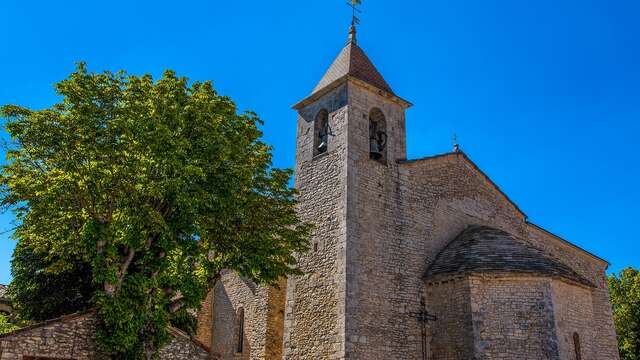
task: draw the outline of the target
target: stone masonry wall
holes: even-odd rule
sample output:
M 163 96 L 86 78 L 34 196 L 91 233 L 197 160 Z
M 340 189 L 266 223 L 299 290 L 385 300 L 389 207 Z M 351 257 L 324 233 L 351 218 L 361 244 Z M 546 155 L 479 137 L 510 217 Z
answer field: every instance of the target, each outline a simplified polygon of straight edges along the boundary
M 196 338 L 204 344 L 211 346 L 213 339 L 213 297 L 214 291 L 210 290 L 205 299 L 202 303 L 201 309 L 197 312 L 197 325 Z
M 348 232 L 348 254 L 347 273 L 354 275 L 348 278 L 347 334 L 348 348 L 352 359 L 422 359 L 420 325 L 411 315 L 420 309 L 420 300 L 424 290 L 423 277 L 428 266 L 442 248 L 467 226 L 473 224 L 483 224 L 503 229 L 516 234 L 522 234 L 525 228 L 524 217 L 477 173 L 467 162 L 454 155 L 432 160 L 383 165 L 362 156 L 354 159 L 350 165 Z M 383 101 L 370 95 L 368 102 Z M 387 111 L 386 117 L 393 119 L 394 114 Z M 361 110 L 368 109 L 370 105 L 362 105 Z
M 96 348 L 95 336 L 97 321 L 93 312 L 85 313 L 66 316 L 22 329 L 12 333 L 0 336 L 0 360 L 22 360 L 23 356 L 44 357 L 48 358 L 82 360 L 98 360 L 107 358 L 97 353 Z M 169 329 L 174 339 L 160 351 L 159 360 L 209 360 L 209 352 L 201 345 L 194 341 L 187 335 L 176 329 Z
M 188 335 L 177 329 L 171 328 L 170 331 L 174 339 L 167 345 L 160 350 L 159 357 L 160 360 L 210 360 L 210 354 L 208 350 L 196 341 L 193 341 Z
M 342 85 L 299 112 L 297 132 L 296 172 L 295 185 L 299 192 L 299 214 L 303 220 L 312 222 L 316 225 L 311 237 L 311 251 L 299 256 L 298 262 L 305 275 L 288 278 L 284 326 L 284 359 L 306 360 L 329 359 L 344 359 L 345 278 L 346 204 L 347 108 L 346 86 Z M 330 133 L 327 152 L 313 157 L 314 135 L 314 119 L 323 108 L 329 112 Z
M 592 290 L 591 300 L 592 304 L 590 311 L 593 315 L 593 358 L 600 360 L 615 360 L 619 359 L 615 329 L 613 321 L 611 304 L 605 272 L 608 264 L 602 260 L 578 250 L 573 246 L 551 234 L 544 231 L 535 226 L 529 226 L 527 240 L 537 247 L 544 250 L 557 259 L 569 266 L 581 275 L 593 282 L 598 287 Z
M 213 318 L 211 350 L 214 359 L 235 360 L 257 360 L 272 359 L 274 352 L 279 352 L 271 344 L 281 343 L 281 339 L 276 339 L 276 333 L 270 330 L 270 316 L 279 316 L 272 312 L 271 302 L 277 290 L 257 285 L 251 281 L 241 277 L 230 271 L 225 271 L 213 291 Z M 244 328 L 243 351 L 238 353 L 239 318 L 240 308 L 244 315 Z
M 494 273 L 487 274 L 439 276 L 427 282 L 426 294 L 430 311 L 439 315 L 438 320 L 429 324 L 429 357 L 440 360 L 475 359 L 549 359 L 576 360 L 576 351 L 573 337 L 575 332 L 579 335 L 581 360 L 598 360 L 598 343 L 594 338 L 597 328 L 592 311 L 592 289 L 569 281 L 528 274 Z
M 286 297 L 286 293 L 287 279 L 281 279 L 278 288 L 269 288 L 269 299 L 267 321 L 266 345 L 264 360 L 282 360 L 283 352 L 284 320 L 284 313 Z
M 430 312 L 438 315 L 437 320 L 429 324 L 428 331 L 428 343 L 426 351 L 429 355 L 428 359 L 449 360 L 473 359 L 473 339 L 469 336 L 473 331 L 472 326 L 469 279 L 465 278 L 455 278 L 444 281 L 427 284 L 426 292 L 427 306 Z
M 412 278 L 405 275 L 416 270 L 410 254 L 415 251 L 414 245 L 400 236 L 405 223 L 400 211 L 402 205 L 398 183 L 398 166 L 396 159 L 406 158 L 404 108 L 392 99 L 355 82 L 349 84 L 349 114 L 347 208 L 347 249 L 346 358 L 351 359 L 413 359 L 418 356 L 421 344 L 420 329 L 416 319 L 409 314 L 418 309 L 423 286 L 419 275 Z M 369 158 L 369 116 L 374 108 L 380 109 L 385 118 L 387 129 L 387 162 L 383 163 Z
M 593 319 L 592 294 L 592 290 L 579 286 L 568 284 L 562 281 L 554 280 L 552 284 L 554 308 L 554 314 L 556 325 L 556 332 L 558 339 L 560 358 L 564 360 L 576 360 L 576 355 L 574 341 L 573 337 L 575 333 L 579 334 L 581 355 L 581 360 L 595 360 L 600 359 L 594 356 L 594 351 L 597 346 L 598 342 L 594 341 L 594 333 L 597 327 Z
M 91 312 L 83 314 L 72 315 L 47 322 L 9 334 L 0 337 L 0 360 L 22 360 L 23 355 L 32 356 L 37 356 L 79 360 L 100 359 L 96 354 L 96 345 L 94 336 L 97 320 Z
M 555 330 L 555 325 L 551 283 L 551 279 L 520 276 L 505 277 L 483 276 L 470 276 L 471 308 L 472 313 L 475 355 L 475 359 L 507 360 L 518 359 L 529 360 L 560 359 Z

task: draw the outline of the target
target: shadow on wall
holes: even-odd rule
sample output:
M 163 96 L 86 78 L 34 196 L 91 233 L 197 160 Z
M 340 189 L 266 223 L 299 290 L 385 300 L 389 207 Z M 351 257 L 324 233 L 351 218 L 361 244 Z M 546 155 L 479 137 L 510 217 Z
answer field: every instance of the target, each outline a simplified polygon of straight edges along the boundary
M 234 305 L 223 283 L 219 283 L 214 289 L 213 322 L 213 336 L 211 349 L 212 353 L 212 358 L 218 360 L 225 360 L 248 359 L 251 353 L 251 345 L 247 335 L 247 328 L 245 310 L 242 306 Z

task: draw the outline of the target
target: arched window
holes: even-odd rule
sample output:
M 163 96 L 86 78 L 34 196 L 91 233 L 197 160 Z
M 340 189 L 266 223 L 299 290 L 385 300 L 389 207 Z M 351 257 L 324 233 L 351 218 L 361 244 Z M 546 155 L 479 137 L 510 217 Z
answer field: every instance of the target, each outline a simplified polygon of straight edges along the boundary
M 236 337 L 237 337 L 236 342 L 236 353 L 243 353 L 244 349 L 245 328 L 244 319 L 244 310 L 241 306 L 237 311 L 236 318 L 236 332 L 237 330 Z
M 581 355 L 581 351 L 580 338 L 578 333 L 576 331 L 573 335 L 574 348 L 575 350 L 576 360 L 580 360 L 582 359 Z
M 377 108 L 375 108 L 370 111 L 369 118 L 369 138 L 370 158 L 376 160 L 383 162 L 386 162 L 387 156 L 387 126 L 385 117 L 381 110 Z
M 329 134 L 329 115 L 327 110 L 323 109 L 316 115 L 314 123 L 314 155 L 318 155 L 326 152 L 328 148 Z

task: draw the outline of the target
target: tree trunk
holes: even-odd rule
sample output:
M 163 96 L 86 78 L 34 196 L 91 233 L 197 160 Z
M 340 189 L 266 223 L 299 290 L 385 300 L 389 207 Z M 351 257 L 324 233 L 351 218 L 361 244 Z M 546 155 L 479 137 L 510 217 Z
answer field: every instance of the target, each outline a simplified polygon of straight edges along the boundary
M 153 360 L 153 356 L 156 352 L 156 350 L 147 349 L 145 345 L 145 359 L 148 360 Z
M 155 354 L 159 351 L 153 343 L 153 337 L 145 337 L 143 343 L 145 359 L 148 360 L 152 360 Z M 179 310 L 184 306 L 184 302 L 180 299 L 176 299 L 170 306 L 170 312 L 174 313 Z M 143 329 L 145 334 L 155 333 L 157 329 L 153 328 L 154 324 L 148 319 Z M 222 274 L 218 273 L 212 277 L 210 281 L 210 290 L 213 289 L 221 277 Z M 149 296 L 148 308 L 151 309 L 153 305 L 152 301 L 153 297 L 153 292 L 158 289 L 155 289 L 147 295 Z

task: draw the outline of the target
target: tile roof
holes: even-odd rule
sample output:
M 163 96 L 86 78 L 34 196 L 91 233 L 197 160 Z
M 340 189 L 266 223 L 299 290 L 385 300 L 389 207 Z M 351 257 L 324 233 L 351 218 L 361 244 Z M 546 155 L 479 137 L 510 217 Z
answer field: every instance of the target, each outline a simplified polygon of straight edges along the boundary
M 467 228 L 445 247 L 438 255 L 427 271 L 426 278 L 444 274 L 495 273 L 523 273 L 536 274 L 567 279 L 591 287 L 595 287 L 592 282 L 577 273 L 569 267 L 548 256 L 540 250 L 527 244 L 523 241 L 504 231 L 485 226 L 473 225 Z
M 351 39 L 347 45 L 343 48 L 337 57 L 333 62 L 323 77 L 313 90 L 312 95 L 335 81 L 346 76 L 350 76 L 356 78 L 387 92 L 393 95 L 393 92 L 391 88 L 378 71 L 365 53 L 357 44 L 355 39 Z
M 6 299 L 7 286 L 5 285 L 0 284 L 0 300 L 5 299 Z

